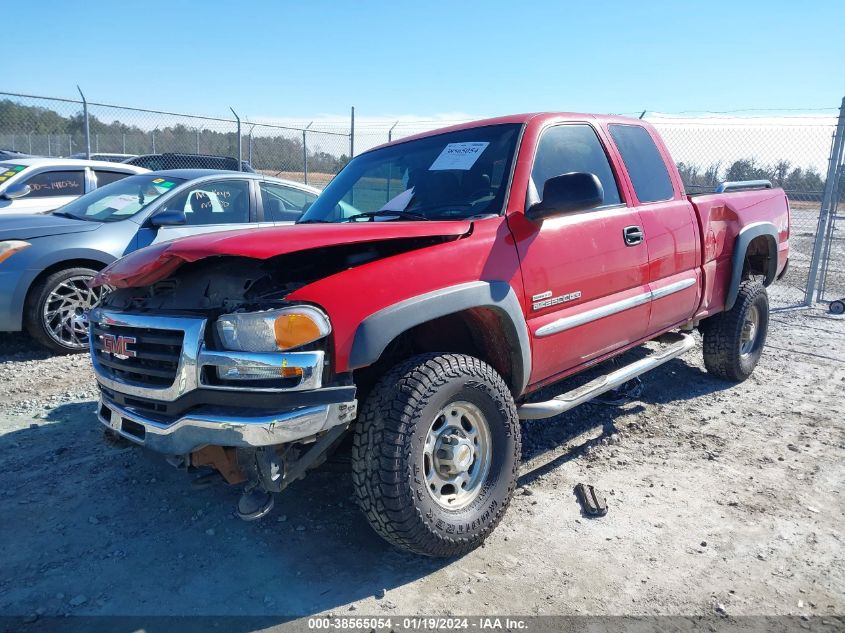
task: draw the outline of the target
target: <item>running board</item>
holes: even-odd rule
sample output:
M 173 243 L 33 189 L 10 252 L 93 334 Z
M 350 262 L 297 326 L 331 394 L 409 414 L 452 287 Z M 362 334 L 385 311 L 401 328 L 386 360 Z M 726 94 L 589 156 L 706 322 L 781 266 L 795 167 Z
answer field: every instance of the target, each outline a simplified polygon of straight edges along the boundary
M 667 346 L 646 357 L 598 378 L 578 388 L 547 401 L 523 404 L 518 409 L 518 417 L 523 420 L 548 418 L 563 413 L 606 392 L 617 388 L 634 378 L 684 354 L 695 346 L 695 340 L 692 335 L 681 333 L 668 333 L 655 340 Z

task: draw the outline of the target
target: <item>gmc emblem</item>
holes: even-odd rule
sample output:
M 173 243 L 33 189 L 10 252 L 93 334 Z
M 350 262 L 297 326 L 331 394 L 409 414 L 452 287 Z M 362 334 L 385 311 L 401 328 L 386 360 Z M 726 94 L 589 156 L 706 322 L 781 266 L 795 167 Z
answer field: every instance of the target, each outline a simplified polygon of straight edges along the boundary
M 136 342 L 136 338 L 128 336 L 118 336 L 107 334 L 101 336 L 103 344 L 103 351 L 111 354 L 119 358 L 126 359 L 137 355 L 135 351 L 128 347 Z

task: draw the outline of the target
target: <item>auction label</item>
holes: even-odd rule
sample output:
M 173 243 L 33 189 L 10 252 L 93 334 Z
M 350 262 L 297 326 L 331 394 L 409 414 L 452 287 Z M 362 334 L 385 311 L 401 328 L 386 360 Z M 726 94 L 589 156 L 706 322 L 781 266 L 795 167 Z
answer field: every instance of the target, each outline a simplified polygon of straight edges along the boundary
M 429 168 L 430 171 L 445 170 L 470 170 L 481 154 L 489 144 L 489 142 L 465 142 L 461 143 L 451 143 L 446 146 Z

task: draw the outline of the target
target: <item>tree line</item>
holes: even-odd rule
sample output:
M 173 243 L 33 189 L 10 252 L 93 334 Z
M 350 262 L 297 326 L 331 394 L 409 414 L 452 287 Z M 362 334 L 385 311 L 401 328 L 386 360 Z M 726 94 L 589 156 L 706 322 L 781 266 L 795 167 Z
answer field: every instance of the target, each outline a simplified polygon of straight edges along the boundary
M 815 168 L 803 168 L 795 166 L 788 160 L 780 160 L 770 164 L 763 164 L 753 158 L 736 160 L 723 169 L 720 162 L 713 163 L 703 168 L 692 163 L 682 162 L 676 164 L 682 179 L 690 194 L 713 190 L 720 181 L 770 180 L 774 185 L 785 189 L 794 200 L 820 200 L 824 189 L 824 180 Z
M 236 157 L 238 153 L 238 136 L 235 122 L 231 122 L 231 132 L 203 128 L 200 122 L 196 128 L 180 122 L 148 130 L 116 120 L 109 124 L 89 112 L 89 126 L 92 151 L 136 154 L 172 152 L 214 154 Z M 1 99 L 0 104 L 0 134 L 3 138 L 14 136 L 18 140 L 16 150 L 27 151 L 33 135 L 37 140 L 33 147 L 33 153 L 46 153 L 47 135 L 62 137 L 61 146 L 57 140 L 55 147 L 71 147 L 76 151 L 83 151 L 85 146 L 85 115 L 81 112 L 66 116 L 46 107 L 23 105 L 9 99 Z M 244 123 L 242 127 L 242 151 L 244 160 L 248 159 L 251 143 L 253 167 L 259 170 L 302 171 L 305 158 L 301 134 L 292 131 L 290 136 L 262 132 L 249 135 L 251 125 Z M 333 146 L 348 147 L 348 140 L 342 136 L 328 136 L 320 138 L 319 132 L 309 132 L 307 147 L 308 170 L 313 172 L 336 173 L 349 161 L 347 153 L 334 154 L 320 147 L 322 141 Z M 212 121 L 210 125 L 223 126 L 225 122 Z
M 157 152 L 180 152 L 238 156 L 237 134 L 234 121 L 230 132 L 191 127 L 178 123 L 148 130 L 116 120 L 108 123 L 89 113 L 89 125 L 93 151 L 141 154 Z M 823 177 L 813 168 L 801 168 L 784 159 L 767 165 L 751 158 L 737 160 L 725 166 L 719 161 L 705 167 L 685 161 L 677 164 L 683 181 L 691 194 L 711 190 L 721 181 L 766 179 L 783 188 L 795 199 L 818 200 L 824 187 Z M 83 112 L 65 116 L 49 108 L 23 105 L 9 99 L 1 99 L 0 104 L 0 135 L 34 135 L 44 137 L 49 134 L 69 137 L 70 143 L 65 142 L 62 147 L 70 146 L 81 152 L 85 145 Z M 259 170 L 302 171 L 304 159 L 301 134 L 295 132 L 290 136 L 261 134 L 248 136 L 250 124 L 243 124 L 242 129 L 242 150 L 244 159 L 248 159 L 251 142 L 253 167 Z M 307 151 L 308 171 L 336 174 L 350 160 L 346 152 L 334 153 L 319 146 L 319 132 L 310 134 Z M 344 136 L 327 136 L 322 139 L 333 147 L 343 147 L 347 142 Z M 845 177 L 839 183 L 845 190 Z M 26 149 L 20 143 L 17 149 Z M 39 147 L 40 151 L 46 153 L 46 149 Z

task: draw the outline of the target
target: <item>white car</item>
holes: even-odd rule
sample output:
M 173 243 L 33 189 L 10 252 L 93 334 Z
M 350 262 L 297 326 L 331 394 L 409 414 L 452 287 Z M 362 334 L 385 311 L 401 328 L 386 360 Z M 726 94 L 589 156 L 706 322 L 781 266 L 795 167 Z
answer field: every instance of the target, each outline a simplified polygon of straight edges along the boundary
M 21 158 L 0 161 L 0 216 L 9 213 L 42 213 L 58 208 L 99 187 L 131 175 L 147 172 L 144 168 L 112 162 L 56 158 Z

